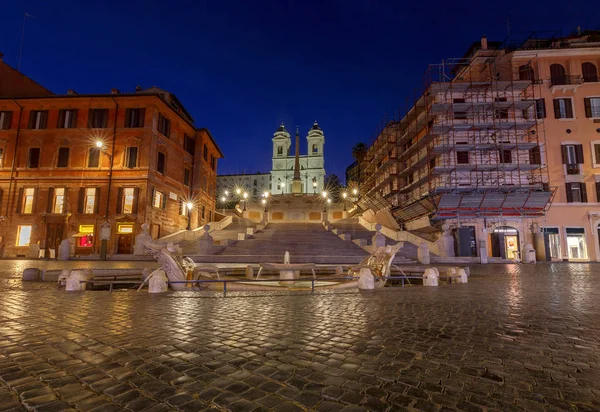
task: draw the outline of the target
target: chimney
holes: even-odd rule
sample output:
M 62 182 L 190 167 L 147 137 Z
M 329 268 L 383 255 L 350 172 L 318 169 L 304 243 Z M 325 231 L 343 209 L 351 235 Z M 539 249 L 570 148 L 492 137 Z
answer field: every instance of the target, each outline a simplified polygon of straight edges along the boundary
M 120 94 L 120 91 L 118 89 L 114 88 L 111 89 L 111 94 Z
M 487 50 L 488 48 L 487 36 L 486 38 L 485 34 L 481 39 L 481 47 L 483 50 Z
M 142 91 L 142 87 L 139 85 L 137 85 L 135 89 L 136 92 L 140 92 Z
M 69 89 L 67 92 L 68 95 L 76 95 L 78 94 L 75 90 Z

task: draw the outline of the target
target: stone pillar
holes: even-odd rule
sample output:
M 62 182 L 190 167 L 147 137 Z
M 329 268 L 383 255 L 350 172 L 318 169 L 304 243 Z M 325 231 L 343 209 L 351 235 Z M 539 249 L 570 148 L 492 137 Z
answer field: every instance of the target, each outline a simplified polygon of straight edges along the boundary
M 363 290 L 374 290 L 375 288 L 375 279 L 373 275 L 370 270 L 371 269 L 366 268 L 362 268 L 359 273 L 358 288 L 358 289 Z
M 149 293 L 160 293 L 167 292 L 168 288 L 168 284 L 167 283 L 168 279 L 166 275 L 164 270 L 161 269 L 156 271 L 149 281 L 149 285 L 148 290 Z
M 523 250 L 522 251 L 522 258 L 523 256 L 522 262 L 525 263 L 536 263 L 536 254 L 535 250 L 532 245 L 533 244 L 526 244 Z
M 382 227 L 379 223 L 375 225 L 376 233 L 372 238 L 372 245 L 377 248 L 386 246 L 386 241 L 385 236 L 380 233 L 380 231 Z
M 478 252 L 479 250 L 480 263 L 483 264 L 487 264 L 488 262 L 487 249 L 487 245 L 485 240 L 480 240 L 479 243 L 479 247 Z
M 59 246 L 58 255 L 58 260 L 65 261 L 70 259 L 71 251 L 71 247 L 70 243 L 68 239 L 63 239 L 60 244 Z
M 428 245 L 426 242 L 422 242 L 419 246 L 418 248 L 418 252 L 417 259 L 419 263 L 429 265 L 430 263 L 430 254 Z
M 423 286 L 438 286 L 438 276 L 433 268 L 426 268 L 423 277 Z

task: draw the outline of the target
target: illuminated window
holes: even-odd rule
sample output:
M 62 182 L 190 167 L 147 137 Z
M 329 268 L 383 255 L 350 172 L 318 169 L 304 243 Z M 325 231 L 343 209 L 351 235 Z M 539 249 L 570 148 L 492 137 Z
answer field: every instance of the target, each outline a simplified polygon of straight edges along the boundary
M 34 201 L 35 189 L 33 188 L 28 188 L 24 190 L 23 203 L 23 209 L 22 209 L 24 214 L 29 214 L 33 213 L 33 205 Z
M 117 227 L 117 233 L 120 234 L 132 234 L 133 232 L 133 225 L 131 224 L 118 224 Z
M 96 188 L 86 188 L 85 190 L 84 209 L 84 213 L 88 214 L 92 214 L 95 213 L 96 193 Z
M 78 244 L 79 247 L 93 247 L 94 225 L 80 225 L 79 228 L 79 234 L 80 236 Z
M 129 214 L 133 213 L 134 195 L 134 188 L 124 188 L 123 191 L 123 213 Z
M 164 196 L 164 194 L 163 193 L 159 191 L 155 191 L 154 194 L 153 203 L 153 207 L 159 208 L 163 208 Z
M 32 227 L 31 225 L 19 225 L 18 227 L 17 238 L 16 246 L 29 246 L 31 237 Z
M 63 188 L 57 188 L 55 189 L 54 190 L 54 195 L 52 213 L 63 213 L 64 203 L 64 199 L 65 189 Z

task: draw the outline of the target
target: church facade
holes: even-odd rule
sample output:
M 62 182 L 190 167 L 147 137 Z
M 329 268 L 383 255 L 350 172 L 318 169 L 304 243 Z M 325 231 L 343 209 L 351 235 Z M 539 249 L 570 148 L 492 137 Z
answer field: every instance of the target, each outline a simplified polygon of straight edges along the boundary
M 302 184 L 302 188 L 301 192 L 307 194 L 314 194 L 319 193 L 323 190 L 324 186 L 325 171 L 324 166 L 324 155 L 323 151 L 325 141 L 323 132 L 315 120 L 314 126 L 313 124 L 306 137 L 307 141 L 307 155 L 299 155 L 300 171 L 300 176 Z M 294 175 L 295 154 L 290 135 L 283 124 L 274 132 L 273 143 L 273 152 L 271 176 L 271 185 L 270 190 L 273 195 L 280 194 L 287 194 L 292 193 L 292 182 Z

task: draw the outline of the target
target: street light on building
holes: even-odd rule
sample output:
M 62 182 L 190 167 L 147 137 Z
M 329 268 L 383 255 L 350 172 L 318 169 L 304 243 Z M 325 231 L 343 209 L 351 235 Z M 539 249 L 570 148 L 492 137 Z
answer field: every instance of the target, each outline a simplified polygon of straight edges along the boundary
M 191 230 L 191 213 L 194 206 L 193 202 L 187 202 L 186 204 L 188 217 L 188 222 L 186 231 L 187 230 Z

